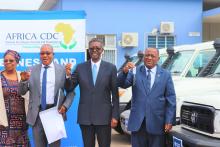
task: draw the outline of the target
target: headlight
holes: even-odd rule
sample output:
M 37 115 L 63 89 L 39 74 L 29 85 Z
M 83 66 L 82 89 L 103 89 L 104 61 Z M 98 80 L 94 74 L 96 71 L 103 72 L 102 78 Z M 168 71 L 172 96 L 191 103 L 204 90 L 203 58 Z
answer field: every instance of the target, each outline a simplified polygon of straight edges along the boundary
M 220 111 L 218 110 L 215 111 L 214 125 L 214 132 L 216 133 L 220 133 Z
M 176 97 L 176 117 L 179 117 L 180 118 L 181 105 L 182 105 L 184 98 L 182 97 Z

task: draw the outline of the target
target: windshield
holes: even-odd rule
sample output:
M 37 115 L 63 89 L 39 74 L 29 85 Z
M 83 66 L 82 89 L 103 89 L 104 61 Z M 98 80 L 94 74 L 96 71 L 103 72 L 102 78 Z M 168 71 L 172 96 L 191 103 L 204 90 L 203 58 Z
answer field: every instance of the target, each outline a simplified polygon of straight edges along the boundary
M 169 56 L 166 54 L 162 54 L 164 55 L 160 55 L 160 60 L 158 61 L 158 65 L 162 65 L 167 58 Z
M 183 71 L 185 67 L 191 58 L 193 54 L 194 50 L 189 50 L 185 51 L 182 51 L 178 52 L 174 55 L 170 65 L 169 64 L 167 69 L 173 74 L 171 75 L 180 75 Z
M 217 63 L 213 68 L 211 72 L 211 76 L 214 77 L 220 77 L 220 58 Z
M 200 51 L 198 55 L 196 57 L 187 74 L 186 77 L 196 77 L 199 73 L 208 63 L 214 55 L 215 54 L 215 50 L 214 49 L 212 50 L 208 50 Z

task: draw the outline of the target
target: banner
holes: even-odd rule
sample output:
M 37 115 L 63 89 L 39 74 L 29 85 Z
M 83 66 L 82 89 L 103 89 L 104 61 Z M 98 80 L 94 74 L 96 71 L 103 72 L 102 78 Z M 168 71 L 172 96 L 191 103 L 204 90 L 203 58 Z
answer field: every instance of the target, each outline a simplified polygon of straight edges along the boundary
M 39 63 L 39 53 L 41 45 L 46 43 L 50 44 L 54 47 L 55 57 L 55 61 L 61 64 L 71 63 L 76 64 L 81 61 L 77 57 L 85 56 L 85 13 L 82 11 L 69 11 L 59 12 L 47 11 L 45 12 L 38 11 L 34 12 L 0 12 L 0 54 L 2 54 L 8 49 L 15 50 L 22 54 L 22 58 L 18 67 L 18 70 L 23 70 L 25 67 L 34 65 Z M 3 64 L 3 58 L 0 61 L 0 67 L 2 70 Z
M 0 12 L 0 70 L 4 70 L 3 61 L 3 56 L 6 50 L 9 49 L 15 50 L 20 53 L 21 57 L 17 70 L 25 70 L 29 67 L 40 63 L 40 56 L 39 54 L 41 45 L 46 43 L 52 45 L 54 49 L 54 61 L 60 64 L 64 65 L 71 62 L 74 66 L 77 64 L 85 61 L 85 17 L 86 15 L 84 11 L 27 11 L 25 12 Z M 62 146 L 75 146 L 73 147 L 83 146 L 79 127 L 76 123 L 76 115 L 78 104 L 79 98 L 79 94 L 77 93 L 72 106 L 68 112 L 68 119 L 65 124 L 67 129 L 67 139 L 62 140 Z M 31 141 L 33 142 L 32 138 L 30 132 Z

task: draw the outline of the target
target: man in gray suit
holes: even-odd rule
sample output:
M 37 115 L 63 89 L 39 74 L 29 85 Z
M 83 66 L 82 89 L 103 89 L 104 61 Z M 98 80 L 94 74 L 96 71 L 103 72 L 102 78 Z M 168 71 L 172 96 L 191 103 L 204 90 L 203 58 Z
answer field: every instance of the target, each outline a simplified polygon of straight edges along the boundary
M 21 81 L 19 84 L 19 92 L 23 95 L 29 91 L 30 97 L 28 112 L 27 117 L 27 123 L 31 125 L 33 133 L 34 141 L 36 147 L 46 147 L 48 143 L 45 134 L 41 121 L 39 117 L 39 112 L 50 108 L 56 105 L 58 100 L 58 93 L 60 88 L 61 90 L 59 100 L 59 111 L 64 117 L 67 110 L 70 106 L 73 100 L 74 95 L 73 91 L 66 93 L 66 97 L 64 94 L 64 87 L 66 76 L 65 69 L 64 67 L 53 62 L 54 54 L 52 45 L 47 44 L 43 44 L 40 50 L 40 56 L 41 64 L 36 65 L 31 68 L 31 72 L 21 72 Z M 60 147 L 60 140 L 56 141 L 56 142 L 49 144 L 50 147 Z
M 89 53 L 92 60 L 79 64 L 73 74 L 70 77 L 71 71 L 71 64 L 66 65 L 66 70 L 67 76 L 70 76 L 66 83 L 66 90 L 73 91 L 76 86 L 79 85 L 80 91 L 80 100 L 78 108 L 78 122 L 80 125 L 81 130 L 84 144 L 84 147 L 95 147 L 95 140 L 96 136 L 100 147 L 110 147 L 111 139 L 111 127 L 115 127 L 117 125 L 119 116 L 119 105 L 117 81 L 117 71 L 116 66 L 110 63 L 101 60 L 101 56 L 103 52 L 103 44 L 99 39 L 93 38 L 89 43 Z

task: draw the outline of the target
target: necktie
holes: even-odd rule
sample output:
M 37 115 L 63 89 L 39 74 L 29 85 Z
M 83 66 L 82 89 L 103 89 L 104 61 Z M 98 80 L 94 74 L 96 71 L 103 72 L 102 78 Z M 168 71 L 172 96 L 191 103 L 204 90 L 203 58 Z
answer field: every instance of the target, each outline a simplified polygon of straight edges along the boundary
M 44 110 L 46 109 L 46 90 L 47 76 L 47 72 L 48 66 L 45 66 L 44 69 L 42 81 L 42 93 L 41 97 L 42 95 L 41 100 L 41 109 Z
M 148 72 L 147 77 L 147 88 L 148 92 L 150 92 L 151 86 L 151 70 L 147 70 L 147 74 Z
M 92 70 L 92 74 L 93 80 L 94 86 L 96 81 L 97 75 L 97 66 L 98 65 L 94 64 Z

